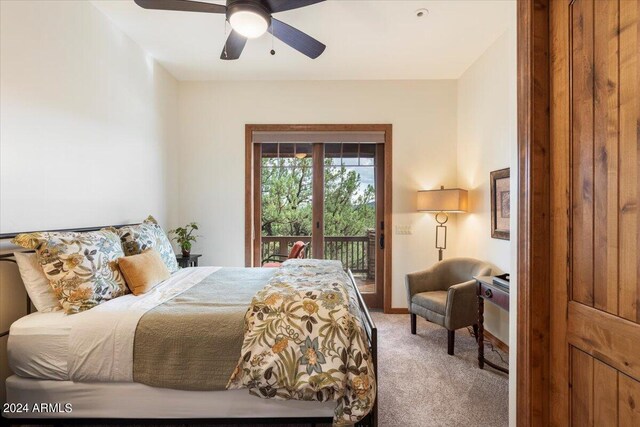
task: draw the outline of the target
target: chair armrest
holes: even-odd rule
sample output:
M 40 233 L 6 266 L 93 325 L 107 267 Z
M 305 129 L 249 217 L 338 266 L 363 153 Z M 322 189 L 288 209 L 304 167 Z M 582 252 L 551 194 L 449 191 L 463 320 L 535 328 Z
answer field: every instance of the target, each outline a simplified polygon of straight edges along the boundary
M 407 274 L 405 280 L 409 309 L 411 306 L 411 300 L 414 295 L 418 293 L 430 291 L 446 290 L 449 284 L 443 283 L 440 279 L 440 275 L 435 272 L 433 268 L 431 268 L 423 271 Z
M 263 264 L 266 262 L 279 262 L 284 261 L 288 259 L 288 256 L 286 255 L 272 254 L 267 258 L 263 259 L 261 263 Z
M 477 287 L 475 279 L 449 286 L 445 315 L 445 327 L 451 330 L 474 324 L 477 319 Z

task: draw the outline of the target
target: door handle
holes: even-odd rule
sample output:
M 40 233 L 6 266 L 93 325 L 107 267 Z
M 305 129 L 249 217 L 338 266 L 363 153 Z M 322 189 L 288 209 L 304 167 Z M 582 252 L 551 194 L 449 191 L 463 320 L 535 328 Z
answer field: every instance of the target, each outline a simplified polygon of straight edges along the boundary
M 379 239 L 379 243 L 380 249 L 384 249 L 384 235 L 382 232 Z

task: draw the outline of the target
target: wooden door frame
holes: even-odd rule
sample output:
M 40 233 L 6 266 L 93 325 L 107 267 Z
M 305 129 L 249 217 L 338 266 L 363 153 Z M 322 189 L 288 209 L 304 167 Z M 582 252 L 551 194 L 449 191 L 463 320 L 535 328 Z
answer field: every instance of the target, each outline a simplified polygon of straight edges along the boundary
M 518 427 L 547 426 L 550 421 L 550 302 L 551 280 L 551 198 L 550 167 L 551 162 L 550 119 L 550 3 L 554 0 L 518 0 L 517 29 L 518 119 L 519 189 L 518 218 L 517 316 L 516 417 Z
M 255 156 L 252 137 L 254 131 L 283 132 L 385 132 L 384 155 L 384 237 L 385 241 L 383 290 L 384 294 L 383 306 L 385 314 L 393 311 L 391 304 L 392 292 L 392 191 L 392 143 L 393 137 L 391 124 L 246 124 L 245 129 L 245 266 L 252 267 L 255 255 L 252 251 L 253 241 L 253 231 L 256 226 L 257 219 L 254 214 L 255 208 L 253 201 L 252 188 L 255 188 L 259 178 L 253 175 Z

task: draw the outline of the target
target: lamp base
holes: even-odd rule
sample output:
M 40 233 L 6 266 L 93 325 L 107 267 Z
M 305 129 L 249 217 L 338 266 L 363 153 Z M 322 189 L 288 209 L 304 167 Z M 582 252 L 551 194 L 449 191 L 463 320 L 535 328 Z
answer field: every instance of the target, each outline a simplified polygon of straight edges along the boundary
M 436 215 L 436 221 L 438 224 L 436 227 L 436 247 L 439 253 L 439 261 L 443 261 L 443 250 L 446 249 L 447 231 L 447 226 L 445 225 L 448 220 L 448 216 L 445 212 L 441 212 Z

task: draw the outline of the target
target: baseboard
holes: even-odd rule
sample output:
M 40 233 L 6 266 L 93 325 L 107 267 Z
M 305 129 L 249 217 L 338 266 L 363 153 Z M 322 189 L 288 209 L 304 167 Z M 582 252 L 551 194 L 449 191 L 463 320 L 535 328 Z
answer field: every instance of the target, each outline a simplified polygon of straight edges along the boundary
M 409 313 L 407 308 L 390 308 L 383 313 L 388 314 L 407 314 Z
M 509 346 L 493 335 L 485 329 L 484 332 L 484 338 L 491 343 L 497 348 L 508 354 L 509 352 Z

